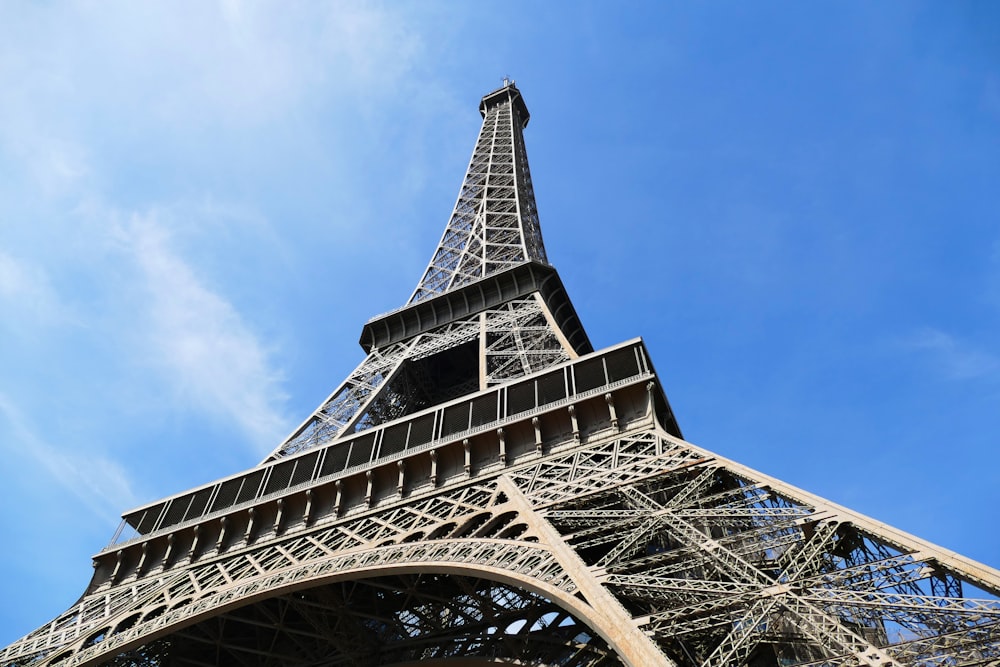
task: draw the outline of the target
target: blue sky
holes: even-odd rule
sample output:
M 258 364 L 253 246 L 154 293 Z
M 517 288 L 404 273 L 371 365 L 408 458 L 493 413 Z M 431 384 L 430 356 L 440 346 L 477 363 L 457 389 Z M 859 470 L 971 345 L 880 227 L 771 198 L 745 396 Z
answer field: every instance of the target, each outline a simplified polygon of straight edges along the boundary
M 596 348 L 643 335 L 688 440 L 989 564 L 1000 565 L 996 512 L 1000 494 L 1000 75 L 1000 11 L 994 3 L 660 3 L 249 3 L 7 2 L 0 6 L 0 479 L 0 644 L 6 644 L 60 613 L 77 599 L 89 579 L 89 557 L 107 544 L 124 510 L 256 464 L 362 360 L 357 341 L 364 320 L 406 302 L 446 223 L 479 127 L 478 99 L 508 75 L 515 78 L 533 115 L 526 136 L 545 242 Z

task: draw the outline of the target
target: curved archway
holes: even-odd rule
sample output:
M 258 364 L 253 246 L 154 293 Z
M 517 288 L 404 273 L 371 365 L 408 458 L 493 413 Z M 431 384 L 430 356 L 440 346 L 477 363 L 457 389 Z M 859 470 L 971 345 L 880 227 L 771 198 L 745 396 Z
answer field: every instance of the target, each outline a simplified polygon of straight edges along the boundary
M 437 527 L 429 533 L 427 539 L 430 540 L 444 538 L 450 535 L 457 527 L 456 522 L 452 521 L 443 524 Z
M 120 655 L 108 665 L 132 664 L 152 652 L 173 665 L 216 664 L 267 665 L 410 665 L 436 663 L 446 667 L 510 664 L 556 664 L 566 667 L 621 664 L 608 644 L 576 616 L 548 598 L 522 588 L 483 577 L 429 572 L 412 572 L 353 579 L 344 578 L 259 599 L 223 610 L 175 631 L 161 641 Z
M 155 627 L 142 628 L 111 638 L 102 662 L 115 653 L 120 656 L 106 664 L 130 664 L 143 655 L 163 653 L 163 639 L 177 655 L 210 639 L 219 650 L 238 651 L 245 638 L 219 639 L 241 627 L 244 635 L 258 634 L 252 644 L 273 646 L 269 655 L 282 664 L 297 665 L 296 649 L 307 651 L 301 665 L 318 660 L 339 665 L 337 655 L 349 656 L 343 664 L 365 664 L 377 652 L 376 664 L 402 664 L 415 660 L 464 658 L 518 660 L 530 655 L 536 664 L 552 663 L 570 665 L 621 664 L 615 649 L 601 632 L 601 616 L 574 593 L 574 587 L 546 550 L 524 542 L 515 550 L 494 540 L 466 539 L 419 545 L 402 544 L 349 554 L 351 565 L 343 569 L 309 566 L 301 578 L 291 571 L 240 587 L 238 591 L 223 591 L 157 617 Z M 414 561 L 401 551 L 419 549 L 422 555 Z M 332 650 L 336 655 L 315 658 L 321 650 Z M 288 632 L 298 624 L 308 629 Z

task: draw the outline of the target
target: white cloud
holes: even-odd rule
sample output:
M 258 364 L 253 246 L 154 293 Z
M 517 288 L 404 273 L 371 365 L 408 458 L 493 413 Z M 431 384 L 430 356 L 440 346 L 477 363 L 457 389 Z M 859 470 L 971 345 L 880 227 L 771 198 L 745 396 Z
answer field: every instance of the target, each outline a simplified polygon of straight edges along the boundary
M 338 78 L 353 85 L 379 86 L 386 90 L 405 76 L 423 50 L 423 45 L 414 30 L 407 26 L 404 17 L 361 4 L 345 6 L 327 15 L 322 33 L 322 41 L 333 61 L 342 60 L 344 65 L 336 74 Z
M 61 308 L 46 272 L 39 266 L 17 258 L 0 250 L 0 303 L 4 303 L 8 316 L 8 326 L 16 321 L 31 326 L 23 318 L 27 315 L 36 321 L 48 322 L 60 316 Z
M 160 411 L 163 393 L 173 398 L 171 419 L 205 416 L 232 425 L 260 452 L 270 451 L 290 427 L 282 413 L 286 398 L 273 350 L 254 327 L 264 317 L 250 300 L 235 306 L 245 285 L 215 251 L 221 247 L 243 251 L 257 243 L 294 270 L 307 265 L 285 241 L 291 228 L 299 239 L 311 231 L 312 219 L 286 221 L 279 233 L 271 227 L 266 188 L 253 181 L 285 146 L 316 145 L 318 169 L 327 169 L 323 189 L 351 188 L 355 167 L 339 157 L 342 144 L 384 140 L 349 120 L 397 113 L 400 104 L 429 117 L 439 110 L 413 100 L 434 85 L 411 79 L 424 48 L 412 9 L 353 2 L 288 5 L 224 0 L 218 3 L 70 2 L 59 5 L 0 5 L 0 171 L 11 175 L 0 187 L 0 301 L 6 312 L 2 329 L 17 332 L 17 341 L 5 341 L 0 358 L 20 360 L 18 377 L 9 373 L 0 389 L 18 397 L 41 438 L 56 443 L 58 430 L 45 420 L 43 405 L 29 406 L 29 396 L 45 394 L 62 403 L 64 423 L 97 420 L 98 409 L 126 396 L 130 418 Z M 320 233 L 330 235 L 332 226 L 350 228 L 360 216 L 353 211 L 332 222 L 324 215 Z M 250 160 L 245 146 L 265 145 Z M 153 377 L 137 378 L 146 366 L 157 370 Z M 106 433 L 126 428 L 116 423 Z
M 40 270 L 28 266 L 11 256 L 0 251 L 0 296 L 9 299 L 30 295 L 38 291 L 39 285 L 45 282 L 44 274 Z
M 270 367 L 267 350 L 231 304 L 201 282 L 193 269 L 171 247 L 168 232 L 157 222 L 155 214 L 133 217 L 121 230 L 123 247 L 139 269 L 146 331 L 144 336 L 151 362 L 168 380 L 177 396 L 188 406 L 215 417 L 227 420 L 239 427 L 261 452 L 274 448 L 290 426 L 278 408 L 286 398 L 280 388 L 281 376 Z
M 85 452 L 80 449 L 70 450 L 54 446 L 37 435 L 36 430 L 28 425 L 20 412 L 6 396 L 0 393 L 0 415 L 10 428 L 9 437 L 2 440 L 3 446 L 7 451 L 5 458 L 13 456 L 26 456 L 32 459 L 60 486 L 77 496 L 92 513 L 103 520 L 115 517 L 125 508 L 135 506 L 136 499 L 129 482 L 129 477 L 121 466 L 114 461 L 89 451 Z
M 990 377 L 1000 374 L 1000 358 L 995 353 L 985 350 L 945 332 L 931 328 L 920 330 L 908 342 L 910 347 L 929 354 L 934 362 L 945 376 L 955 380 L 965 380 Z
M 0 128 L 0 136 L 12 140 L 29 129 L 32 137 L 57 137 L 78 132 L 91 121 L 102 124 L 109 115 L 127 120 L 114 129 L 126 133 L 149 123 L 202 126 L 220 121 L 251 126 L 293 107 L 321 87 L 388 92 L 410 71 L 423 46 L 404 10 L 386 10 L 362 1 L 293 5 L 226 0 L 220 3 L 198 2 L 179 3 L 73 2 L 50 5 L 0 5 L 0 96 L 8 129 Z

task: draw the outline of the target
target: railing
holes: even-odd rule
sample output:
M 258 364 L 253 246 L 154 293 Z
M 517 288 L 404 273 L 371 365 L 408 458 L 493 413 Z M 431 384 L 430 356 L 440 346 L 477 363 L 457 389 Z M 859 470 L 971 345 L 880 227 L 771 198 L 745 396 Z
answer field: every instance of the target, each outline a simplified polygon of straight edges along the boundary
M 383 464 L 496 428 L 506 423 L 533 417 L 537 414 L 652 377 L 652 372 L 642 341 L 635 340 L 585 356 L 534 376 L 482 391 L 365 431 L 351 437 L 252 469 L 230 478 L 207 485 L 126 514 L 106 551 L 160 532 L 254 505 L 265 499 L 311 485 L 318 480 L 362 470 L 376 464 Z

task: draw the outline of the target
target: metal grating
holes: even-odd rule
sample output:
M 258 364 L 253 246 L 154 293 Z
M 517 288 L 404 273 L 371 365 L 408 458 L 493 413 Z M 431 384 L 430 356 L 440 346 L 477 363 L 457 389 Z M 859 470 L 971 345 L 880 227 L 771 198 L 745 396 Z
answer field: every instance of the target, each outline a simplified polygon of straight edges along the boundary
M 624 349 L 613 351 L 604 357 L 609 381 L 614 382 L 634 376 L 640 373 L 636 357 L 636 350 L 633 346 Z
M 408 448 L 416 447 L 430 442 L 433 438 L 434 414 L 427 414 L 411 422 L 409 438 L 407 445 Z
M 235 503 L 243 479 L 237 478 L 225 482 L 220 485 L 218 492 L 212 506 L 213 511 L 231 506 Z
M 441 436 L 446 436 L 469 429 L 469 406 L 466 402 L 445 409 Z
M 540 406 L 563 399 L 567 396 L 565 379 L 563 371 L 559 370 L 541 377 L 536 381 L 538 392 L 538 396 L 537 405 Z
M 254 498 L 257 496 L 257 492 L 264 474 L 264 470 L 260 470 L 248 475 L 243 486 L 240 490 L 236 503 L 241 503 Z
M 476 399 L 472 402 L 471 415 L 471 426 L 475 427 L 496 421 L 498 416 L 498 402 L 499 392 L 494 392 Z
M 272 467 L 270 475 L 266 484 L 264 493 L 269 494 L 286 488 L 289 484 L 294 467 L 297 462 L 296 460 L 291 460 L 279 464 Z
M 507 408 L 506 415 L 511 416 L 535 408 L 535 382 L 532 381 L 510 386 L 507 391 Z
M 204 513 L 212 494 L 214 487 L 210 487 L 199 491 L 193 495 L 192 499 L 184 518 L 186 520 L 200 516 Z
M 384 429 L 380 451 L 380 456 L 389 456 L 403 451 L 406 446 L 409 427 L 409 423 L 403 423 Z
M 160 504 L 143 512 L 141 519 L 135 524 L 136 531 L 140 534 L 144 534 L 150 531 L 154 528 L 156 521 L 165 505 Z
M 583 393 L 605 385 L 606 381 L 602 358 L 597 358 L 579 363 L 574 369 L 575 383 L 575 389 L 577 393 Z
M 161 525 L 172 525 L 182 521 L 190 501 L 190 496 L 181 497 L 173 499 L 170 503 Z
M 290 486 L 296 486 L 312 479 L 319 453 L 318 451 L 310 454 L 299 459 L 291 478 Z
M 375 439 L 375 433 L 359 438 L 354 441 L 349 458 L 348 467 L 351 467 L 368 463 L 371 459 L 374 447 Z
M 350 449 L 350 442 L 345 444 L 331 447 L 327 451 L 320 473 L 323 476 L 329 475 L 344 470 L 347 465 L 348 456 Z

